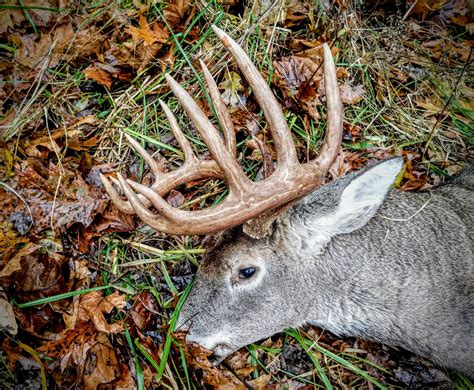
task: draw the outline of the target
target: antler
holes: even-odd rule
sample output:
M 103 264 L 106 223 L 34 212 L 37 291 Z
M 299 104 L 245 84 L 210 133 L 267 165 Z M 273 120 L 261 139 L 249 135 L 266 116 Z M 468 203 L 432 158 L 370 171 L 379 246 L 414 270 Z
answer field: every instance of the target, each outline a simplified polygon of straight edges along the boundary
M 124 213 L 135 214 L 147 224 L 161 232 L 183 235 L 214 233 L 243 223 L 264 212 L 285 204 L 308 193 L 321 183 L 339 151 L 342 137 L 342 105 L 337 82 L 335 67 L 329 47 L 324 43 L 324 72 L 328 117 L 326 136 L 319 157 L 303 165 L 298 162 L 291 134 L 279 104 L 265 81 L 242 48 L 223 31 L 213 25 L 213 30 L 233 57 L 252 88 L 268 123 L 277 151 L 277 167 L 271 176 L 258 182 L 253 182 L 245 176 L 235 158 L 235 135 L 230 116 L 221 98 L 214 80 L 202 61 L 201 65 L 218 119 L 224 130 L 225 144 L 219 133 L 189 94 L 170 76 L 165 75 L 169 86 L 182 105 L 187 115 L 196 127 L 207 146 L 213 159 L 209 161 L 199 160 L 194 154 L 191 146 L 180 129 L 174 116 L 164 102 L 160 102 L 174 134 L 184 152 L 185 162 L 175 171 L 164 173 L 159 164 L 135 140 L 127 136 L 130 143 L 144 159 L 155 177 L 155 181 L 150 188 L 130 180 L 126 180 L 117 172 L 118 182 L 129 202 L 123 201 L 105 176 L 101 176 L 105 187 L 115 205 Z M 225 180 L 230 193 L 219 205 L 196 211 L 185 211 L 172 207 L 162 196 L 181 183 L 202 178 L 220 178 Z M 150 203 L 157 211 L 157 215 L 149 210 Z

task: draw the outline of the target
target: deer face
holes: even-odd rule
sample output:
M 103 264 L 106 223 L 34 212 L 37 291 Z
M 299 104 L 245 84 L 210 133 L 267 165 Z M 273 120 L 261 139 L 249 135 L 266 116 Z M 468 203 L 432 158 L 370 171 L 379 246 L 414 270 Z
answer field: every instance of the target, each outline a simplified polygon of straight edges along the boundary
M 178 326 L 188 330 L 187 340 L 201 345 L 213 351 L 217 358 L 222 358 L 240 347 L 272 335 L 290 327 L 299 327 L 309 319 L 308 313 L 312 310 L 314 320 L 314 305 L 321 297 L 323 279 L 318 277 L 321 271 L 334 275 L 339 272 L 337 263 L 324 260 L 328 243 L 337 235 L 350 233 L 363 227 L 376 213 L 401 168 L 402 159 L 396 158 L 378 164 L 360 174 L 353 174 L 319 189 L 297 203 L 274 223 L 270 235 L 259 240 L 251 238 L 243 233 L 240 227 L 227 232 L 218 244 L 208 252 L 197 273 L 195 284 L 181 313 Z
M 297 286 L 289 262 L 277 255 L 279 251 L 274 245 L 270 248 L 268 240 L 253 240 L 239 230 L 233 229 L 226 239 L 209 252 L 204 259 L 197 273 L 194 286 L 181 312 L 177 328 L 179 330 L 188 329 L 187 341 L 195 342 L 213 351 L 216 358 L 221 359 L 241 347 L 281 331 L 286 327 L 302 325 L 304 315 L 297 311 L 302 309 L 301 304 L 297 304 L 298 297 Z

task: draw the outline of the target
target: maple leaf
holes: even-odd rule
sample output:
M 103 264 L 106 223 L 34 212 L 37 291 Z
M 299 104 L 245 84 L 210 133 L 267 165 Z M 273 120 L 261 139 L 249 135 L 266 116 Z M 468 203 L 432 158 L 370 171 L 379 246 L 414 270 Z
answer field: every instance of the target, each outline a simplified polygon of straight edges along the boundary
M 129 26 L 127 27 L 126 32 L 129 33 L 137 44 L 142 42 L 146 46 L 151 46 L 155 43 L 166 43 L 169 37 L 168 31 L 162 28 L 155 22 L 153 24 L 151 28 L 145 17 L 146 16 L 141 15 L 139 19 L 139 27 Z

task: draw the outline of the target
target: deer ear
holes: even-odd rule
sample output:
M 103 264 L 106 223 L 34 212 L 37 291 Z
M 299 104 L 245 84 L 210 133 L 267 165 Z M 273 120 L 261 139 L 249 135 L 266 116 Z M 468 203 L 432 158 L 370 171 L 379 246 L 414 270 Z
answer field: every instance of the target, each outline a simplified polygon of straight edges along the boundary
M 394 158 L 378 164 L 359 175 L 355 177 L 343 191 L 336 209 L 330 214 L 320 218 L 317 225 L 323 225 L 326 231 L 332 236 L 339 234 L 349 233 L 362 227 L 373 217 L 384 200 L 389 189 L 398 175 L 403 165 L 403 158 Z

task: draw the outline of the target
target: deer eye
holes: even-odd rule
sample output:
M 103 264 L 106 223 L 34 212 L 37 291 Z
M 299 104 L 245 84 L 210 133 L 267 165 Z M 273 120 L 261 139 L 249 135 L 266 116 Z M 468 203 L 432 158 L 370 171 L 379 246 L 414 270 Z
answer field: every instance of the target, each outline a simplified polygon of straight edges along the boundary
M 256 268 L 252 267 L 247 267 L 249 268 L 244 268 L 239 270 L 239 278 L 243 279 L 247 279 L 251 277 L 255 274 L 256 270 Z

